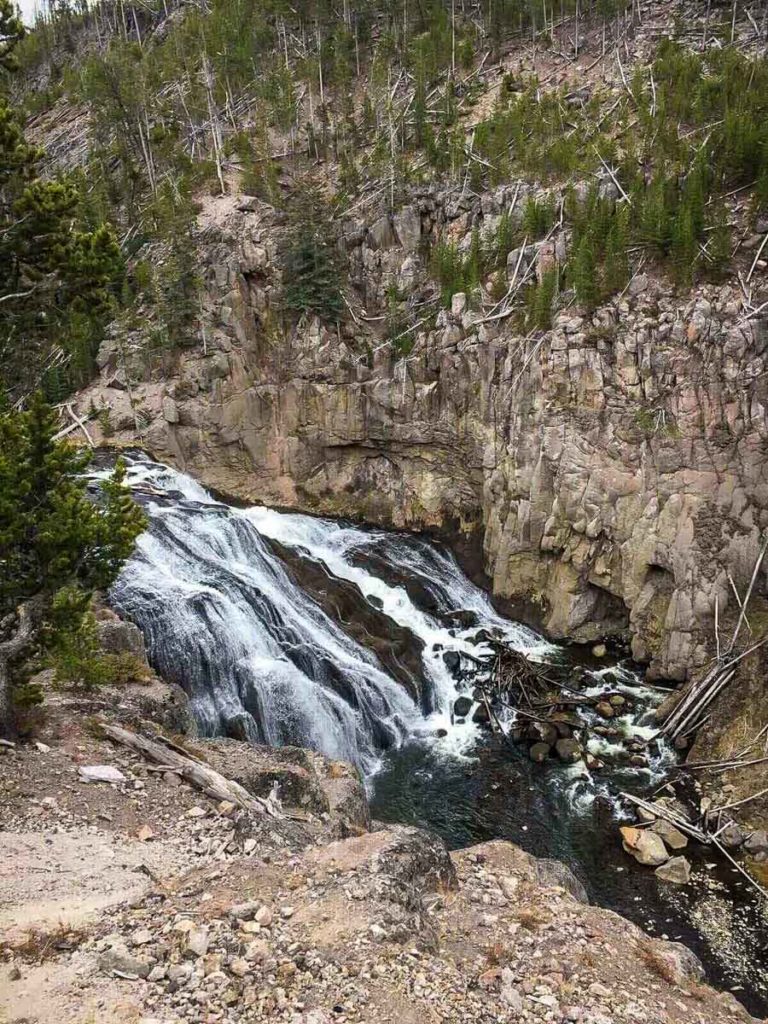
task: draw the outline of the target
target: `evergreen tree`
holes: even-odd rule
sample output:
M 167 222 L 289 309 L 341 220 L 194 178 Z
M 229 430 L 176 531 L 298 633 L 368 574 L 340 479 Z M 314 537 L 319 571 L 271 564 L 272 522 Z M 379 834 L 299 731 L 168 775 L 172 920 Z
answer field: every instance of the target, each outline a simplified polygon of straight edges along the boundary
M 7 70 L 14 70 L 16 66 L 16 58 L 13 52 L 17 44 L 24 35 L 24 27 L 16 7 L 11 0 L 0 0 L 0 68 Z
M 111 308 L 113 292 L 122 270 L 122 258 L 113 232 L 103 224 L 88 231 L 79 219 L 79 196 L 74 181 L 39 177 L 40 151 L 26 141 L 18 114 L 0 97 L 0 394 L 5 390 L 15 397 L 37 384 L 52 347 L 58 345 L 80 373 L 71 374 L 70 386 L 84 383 L 90 375 L 101 330 Z
M 286 310 L 297 315 L 316 315 L 325 321 L 335 322 L 340 319 L 343 309 L 340 286 L 342 277 L 338 252 L 334 243 L 334 231 L 330 220 L 323 208 L 324 198 L 310 187 L 302 196 L 297 196 L 292 206 L 292 220 L 283 249 L 283 303 Z
M 144 525 L 144 517 L 124 485 L 124 468 L 119 464 L 96 502 L 88 499 L 83 473 L 90 456 L 54 439 L 57 428 L 56 416 L 37 393 L 26 411 L 0 413 L 0 733 L 7 734 L 13 729 L 11 662 L 30 648 L 53 609 L 56 596 L 67 587 L 71 593 L 67 623 L 70 628 L 83 618 L 93 589 L 111 585 Z
M 596 276 L 596 260 L 594 250 L 590 239 L 586 234 L 579 243 L 569 266 L 569 276 L 576 293 L 577 301 L 588 311 L 593 311 L 599 299 L 599 291 Z

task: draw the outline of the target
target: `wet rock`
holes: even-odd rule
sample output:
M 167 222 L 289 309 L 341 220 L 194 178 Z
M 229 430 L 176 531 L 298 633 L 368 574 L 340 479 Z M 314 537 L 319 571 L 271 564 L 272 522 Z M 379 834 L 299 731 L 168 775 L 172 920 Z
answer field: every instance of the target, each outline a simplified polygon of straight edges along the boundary
M 605 643 L 599 643 L 594 645 L 591 652 L 594 658 L 601 658 L 605 657 L 607 653 L 607 649 Z
M 688 841 L 687 837 L 670 823 L 662 819 L 656 819 L 650 829 L 662 837 L 665 844 L 669 849 L 676 850 L 684 849 L 688 845 Z
M 582 752 L 581 747 L 577 740 L 570 738 L 561 738 L 556 743 L 555 747 L 558 757 L 563 761 L 567 763 L 573 763 L 581 759 Z
M 461 659 L 459 654 L 455 651 L 448 650 L 450 651 L 444 651 L 442 655 L 445 666 L 452 673 L 456 673 L 460 670 Z
M 691 871 L 690 864 L 684 856 L 678 856 L 672 858 L 665 863 L 657 867 L 655 871 L 656 876 L 663 880 L 675 884 L 684 885 L 689 883 L 691 875 Z
M 537 763 L 542 763 L 549 757 L 551 750 L 551 746 L 548 744 L 543 742 L 539 742 L 531 745 L 529 752 L 529 756 L 531 760 Z
M 626 698 L 619 694 L 614 694 L 610 696 L 609 701 L 612 707 L 617 708 L 623 707 L 626 703 Z
M 472 708 L 473 701 L 469 697 L 461 696 L 455 700 L 453 710 L 455 716 L 464 718 L 468 715 Z
M 663 864 L 669 859 L 669 855 L 662 839 L 657 833 L 650 830 L 642 830 L 629 826 L 623 826 L 620 830 L 623 840 L 624 850 L 629 853 L 641 864 L 651 866 L 657 866 Z
M 529 727 L 529 737 L 535 741 L 544 743 L 550 746 L 555 744 L 559 735 L 556 726 L 549 723 L 541 722 L 533 722 Z
M 478 705 L 473 714 L 472 721 L 476 724 L 487 725 L 490 721 L 490 716 L 487 705 L 483 702 Z
M 601 701 L 596 705 L 595 710 L 601 717 L 609 719 L 614 717 L 615 713 L 615 710 L 609 702 L 605 701 Z

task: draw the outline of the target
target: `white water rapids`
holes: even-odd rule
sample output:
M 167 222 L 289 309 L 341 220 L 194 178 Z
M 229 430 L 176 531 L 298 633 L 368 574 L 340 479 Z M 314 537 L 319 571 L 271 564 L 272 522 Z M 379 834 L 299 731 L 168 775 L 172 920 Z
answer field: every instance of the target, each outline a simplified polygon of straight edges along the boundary
M 144 459 L 134 459 L 128 466 L 128 483 L 141 495 L 150 523 L 111 593 L 115 606 L 142 627 L 154 665 L 165 678 L 179 682 L 187 692 L 202 733 L 208 735 L 223 733 L 273 745 L 298 744 L 356 764 L 368 775 L 376 769 L 382 751 L 401 744 L 410 736 L 428 733 L 453 753 L 472 746 L 477 725 L 454 722 L 452 706 L 460 692 L 442 654 L 479 655 L 486 649 L 476 638 L 479 628 L 495 631 L 514 647 L 536 654 L 552 648 L 530 629 L 498 616 L 486 595 L 468 580 L 450 555 L 436 547 L 383 531 L 366 531 L 327 520 L 263 508 L 235 509 L 215 500 L 191 478 Z M 382 666 L 376 655 L 350 636 L 293 579 L 264 538 L 270 538 L 321 563 L 330 575 L 359 589 L 361 606 L 366 602 L 412 634 L 422 646 L 424 696 L 421 705 Z M 439 614 L 434 616 L 415 606 L 404 587 L 389 584 L 361 566 L 357 556 L 373 551 L 404 577 L 415 580 L 429 592 Z M 473 628 L 451 628 L 440 621 L 459 609 L 474 613 Z

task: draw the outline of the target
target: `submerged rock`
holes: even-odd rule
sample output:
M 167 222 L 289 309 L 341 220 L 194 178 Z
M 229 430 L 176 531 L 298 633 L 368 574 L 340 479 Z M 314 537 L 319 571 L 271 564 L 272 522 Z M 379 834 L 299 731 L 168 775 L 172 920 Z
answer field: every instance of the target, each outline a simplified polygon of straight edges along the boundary
M 551 746 L 548 744 L 543 742 L 539 742 L 532 745 L 529 751 L 529 755 L 532 761 L 537 763 L 541 763 L 547 759 L 551 751 Z

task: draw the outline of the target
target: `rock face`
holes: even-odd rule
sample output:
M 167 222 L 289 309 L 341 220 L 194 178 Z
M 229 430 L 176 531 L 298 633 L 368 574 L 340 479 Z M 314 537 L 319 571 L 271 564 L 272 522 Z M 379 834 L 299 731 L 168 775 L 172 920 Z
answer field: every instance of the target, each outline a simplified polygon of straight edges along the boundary
M 483 548 L 485 569 L 497 595 L 536 609 L 550 635 L 592 641 L 611 633 L 631 634 L 635 658 L 649 662 L 651 675 L 682 679 L 705 662 L 716 599 L 722 623 L 735 606 L 728 573 L 744 592 L 768 521 L 768 481 L 764 449 L 768 428 L 767 329 L 760 315 L 744 320 L 737 286 L 705 287 L 680 297 L 647 273 L 641 287 L 586 318 L 569 309 L 540 340 L 525 341 L 507 320 L 486 322 L 462 301 L 439 313 L 434 329 L 416 331 L 408 358 L 399 356 L 362 321 L 330 330 L 314 320 L 286 336 L 275 337 L 269 309 L 281 286 L 275 258 L 282 228 L 269 208 L 253 201 L 206 220 L 204 242 L 204 346 L 180 352 L 176 372 L 161 382 L 144 381 L 141 359 L 105 343 L 100 356 L 102 379 L 81 396 L 78 410 L 108 409 L 89 426 L 97 440 L 105 425 L 117 440 L 138 439 L 159 458 L 181 466 L 205 484 L 242 498 L 405 527 L 433 529 Z M 464 246 L 473 227 L 491 231 L 515 190 L 512 185 L 463 201 L 422 188 L 395 215 L 341 225 L 353 287 L 366 310 L 382 307 L 389 284 L 414 297 L 433 294 L 418 242 L 448 236 Z M 754 600 L 762 604 L 766 581 L 761 577 Z

